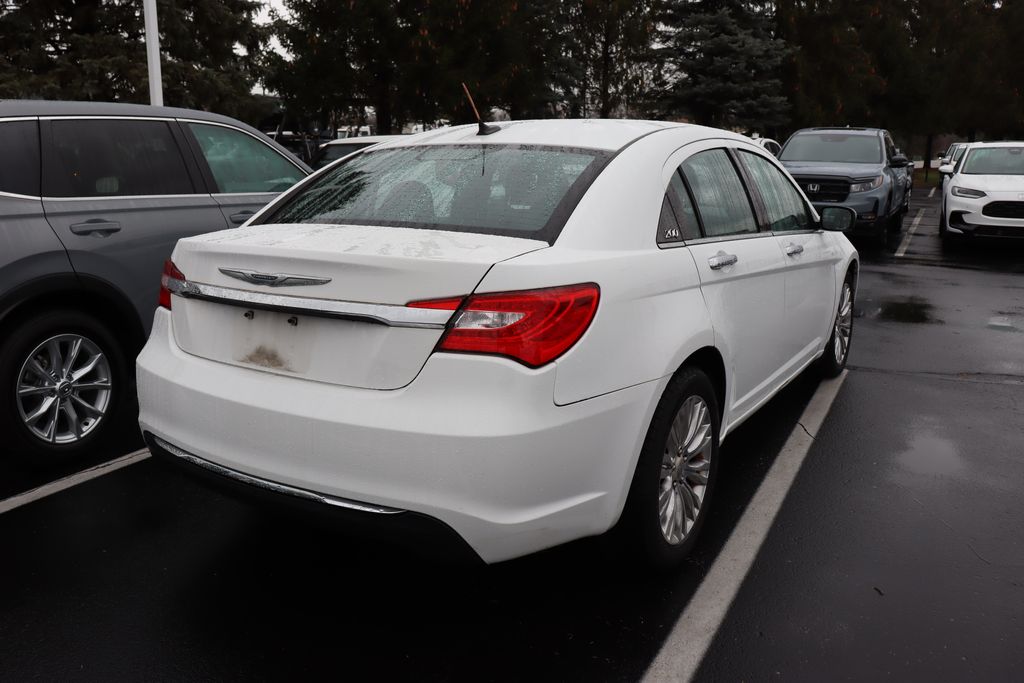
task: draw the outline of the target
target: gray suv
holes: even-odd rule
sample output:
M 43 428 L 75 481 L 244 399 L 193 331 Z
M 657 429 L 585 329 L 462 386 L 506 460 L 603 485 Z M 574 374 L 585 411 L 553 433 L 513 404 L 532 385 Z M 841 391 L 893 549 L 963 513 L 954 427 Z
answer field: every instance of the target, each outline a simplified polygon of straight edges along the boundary
M 270 200 L 310 172 L 309 168 L 266 136 L 234 119 L 198 111 L 122 104 L 0 100 L 0 449 L 42 463 L 78 456 L 101 445 L 134 421 L 133 360 L 146 338 L 157 303 L 161 268 L 179 238 L 240 225 Z
M 787 140 L 778 158 L 799 184 L 816 209 L 838 205 L 849 207 L 857 212 L 857 224 L 849 233 L 865 233 L 874 237 L 880 245 L 885 245 L 888 232 L 901 230 L 903 217 L 909 209 L 911 178 L 905 170 L 912 162 L 897 150 L 890 134 L 886 130 L 867 128 L 810 128 L 797 131 Z

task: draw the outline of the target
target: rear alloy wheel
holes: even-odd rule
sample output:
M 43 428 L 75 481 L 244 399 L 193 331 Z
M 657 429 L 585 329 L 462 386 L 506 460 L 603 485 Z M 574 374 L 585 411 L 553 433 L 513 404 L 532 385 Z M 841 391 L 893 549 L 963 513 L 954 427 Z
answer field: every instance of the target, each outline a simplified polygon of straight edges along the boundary
M 649 565 L 659 568 L 670 568 L 682 562 L 691 550 L 705 520 L 717 473 L 720 421 L 717 396 L 707 375 L 698 368 L 684 368 L 670 382 L 655 412 L 637 465 L 623 517 L 617 531 L 632 556 L 639 552 Z
M 832 333 L 820 361 L 820 366 L 824 375 L 828 377 L 834 377 L 840 374 L 847 364 L 853 329 L 853 311 L 854 301 L 851 280 L 847 279 L 843 284 L 841 291 Z
M 89 316 L 75 311 L 51 311 L 17 323 L 0 346 L 0 433 L 11 437 L 6 445 L 11 453 L 29 464 L 42 466 L 87 455 L 105 446 L 105 442 L 127 426 L 127 368 L 121 348 L 103 326 Z
M 16 385 L 17 407 L 24 426 L 38 439 L 51 444 L 70 444 L 85 438 L 102 423 L 110 403 L 112 383 L 110 365 L 106 356 L 96 343 L 86 337 L 76 334 L 56 335 L 44 341 L 31 351 L 21 368 Z
M 670 545 L 682 544 L 695 524 L 701 511 L 707 487 L 712 458 L 712 432 L 710 410 L 704 400 L 698 394 L 687 398 L 674 419 L 667 438 L 662 463 L 659 502 L 660 527 L 664 538 Z

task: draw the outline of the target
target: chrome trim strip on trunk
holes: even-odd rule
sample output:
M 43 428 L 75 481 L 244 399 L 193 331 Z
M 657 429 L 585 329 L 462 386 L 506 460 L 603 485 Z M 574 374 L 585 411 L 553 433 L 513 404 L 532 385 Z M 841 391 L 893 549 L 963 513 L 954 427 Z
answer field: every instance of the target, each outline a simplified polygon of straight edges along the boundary
M 368 504 L 336 497 L 286 485 L 249 475 L 208 461 L 171 444 L 155 435 L 151 435 L 157 445 L 169 453 L 189 463 L 249 485 L 319 503 L 364 512 L 378 514 L 400 514 L 406 510 Z
M 232 306 L 333 318 L 368 321 L 396 327 L 432 329 L 444 329 L 454 311 L 411 307 L 387 304 L 375 304 L 283 295 L 230 288 L 188 281 L 170 280 L 167 287 L 171 292 L 185 298 L 199 299 Z

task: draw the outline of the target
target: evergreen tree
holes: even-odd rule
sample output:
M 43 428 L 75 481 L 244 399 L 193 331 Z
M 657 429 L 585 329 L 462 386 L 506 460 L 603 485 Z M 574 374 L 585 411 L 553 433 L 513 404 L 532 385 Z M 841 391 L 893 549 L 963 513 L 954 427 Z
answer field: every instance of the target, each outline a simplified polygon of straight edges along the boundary
M 626 114 L 643 107 L 654 86 L 654 76 L 651 45 L 656 32 L 656 2 L 652 0 L 580 0 L 573 2 L 562 2 L 559 22 L 565 34 L 564 44 L 568 67 L 563 85 L 563 95 L 568 115 L 606 118 Z
M 0 97 L 148 102 L 148 84 L 142 3 L 125 0 L 13 0 L 0 5 Z M 250 95 L 255 79 L 254 67 L 263 42 L 263 34 L 253 21 L 259 3 L 249 0 L 158 0 L 165 102 L 170 105 L 207 109 L 251 118 L 255 99 Z
M 757 5 L 736 0 L 672 0 L 666 4 L 662 53 L 670 84 L 663 101 L 668 114 L 684 114 L 700 124 L 748 130 L 766 130 L 783 124 L 787 119 L 788 104 L 781 92 L 779 69 L 787 50 L 784 42 L 772 35 L 770 16 Z

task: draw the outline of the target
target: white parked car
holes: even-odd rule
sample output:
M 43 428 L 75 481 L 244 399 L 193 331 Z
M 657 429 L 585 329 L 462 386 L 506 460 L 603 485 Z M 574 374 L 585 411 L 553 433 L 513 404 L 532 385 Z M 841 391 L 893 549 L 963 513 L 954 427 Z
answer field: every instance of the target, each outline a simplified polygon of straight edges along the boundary
M 940 235 L 947 240 L 952 237 L 1024 237 L 1024 142 L 992 142 L 970 144 L 957 166 L 945 165 L 939 171 L 950 176 L 943 186 L 942 212 L 940 218 Z
M 751 136 L 754 143 L 760 146 L 774 156 L 777 157 L 781 151 L 782 145 L 774 139 L 765 138 L 757 136 Z
M 621 519 L 625 537 L 654 564 L 671 565 L 687 554 L 705 518 L 717 475 L 720 442 L 794 377 L 816 361 L 833 376 L 847 363 L 858 264 L 857 253 L 841 231 L 853 224 L 853 211 L 831 206 L 818 215 L 778 160 L 744 137 L 720 130 L 662 122 L 547 120 L 492 124 L 489 135 L 467 125 L 403 138 L 361 152 L 298 185 L 240 229 L 180 241 L 164 271 L 161 306 L 137 368 L 142 430 L 152 453 L 215 475 L 398 529 L 433 526 L 463 541 L 485 562 L 500 561 L 608 530 Z
M 364 135 L 341 138 L 321 144 L 310 160 L 310 165 L 315 171 L 352 153 L 365 148 L 401 137 L 401 135 Z

